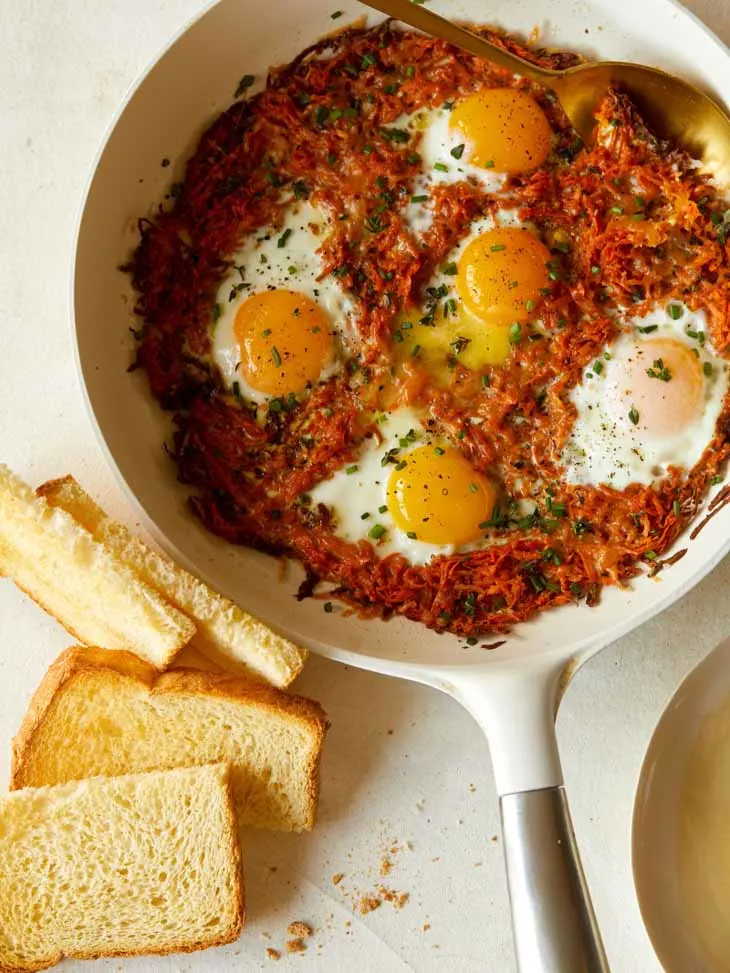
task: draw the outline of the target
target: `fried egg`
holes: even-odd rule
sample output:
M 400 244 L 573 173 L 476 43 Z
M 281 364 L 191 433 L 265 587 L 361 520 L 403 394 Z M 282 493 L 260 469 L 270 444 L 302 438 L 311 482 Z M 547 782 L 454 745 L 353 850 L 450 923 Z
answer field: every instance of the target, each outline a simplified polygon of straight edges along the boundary
M 411 200 L 402 213 L 404 218 L 415 234 L 421 234 L 431 223 L 431 189 L 436 185 L 452 184 L 466 180 L 477 182 L 489 193 L 500 193 L 508 175 L 522 173 L 539 166 L 545 161 L 552 145 L 552 129 L 542 109 L 528 93 L 510 88 L 498 88 L 476 92 L 455 103 L 449 103 L 440 109 L 424 110 L 399 118 L 392 127 L 414 133 L 421 133 L 418 150 L 421 160 L 419 171 L 413 181 Z
M 380 437 L 367 440 L 356 460 L 310 491 L 313 502 L 326 504 L 333 512 L 335 533 L 349 542 L 367 541 L 377 546 L 379 556 L 401 553 L 413 564 L 424 564 L 433 556 L 472 547 L 482 539 L 484 522 L 491 517 L 497 493 L 494 482 L 474 468 L 461 453 L 439 437 L 428 432 L 420 418 L 411 409 L 401 408 L 379 417 L 378 426 Z
M 280 226 L 264 228 L 251 235 L 232 259 L 232 269 L 220 285 L 216 298 L 217 318 L 211 328 L 212 357 L 227 387 L 234 393 L 261 404 L 273 397 L 300 394 L 317 382 L 324 380 L 337 371 L 345 348 L 352 343 L 355 326 L 353 302 L 332 275 L 321 279 L 322 267 L 317 252 L 330 226 L 330 218 L 322 211 L 305 202 L 298 202 L 287 210 Z
M 536 316 L 542 290 L 547 284 L 550 253 L 531 226 L 521 222 L 515 210 L 502 209 L 494 217 L 488 216 L 473 222 L 468 233 L 425 287 L 422 306 L 409 311 L 396 327 L 395 338 L 401 357 L 417 357 L 429 364 L 437 375 L 456 361 L 472 370 L 503 363 L 507 359 L 512 345 L 521 335 L 523 324 Z
M 578 484 L 606 484 L 620 490 L 635 482 L 648 484 L 666 474 L 670 465 L 686 469 L 694 467 L 712 438 L 728 386 L 728 365 L 712 351 L 708 335 L 706 317 L 702 311 L 691 311 L 679 301 L 672 301 L 663 307 L 658 307 L 645 317 L 628 319 L 627 330 L 584 371 L 581 383 L 572 390 L 571 398 L 577 412 L 573 430 L 561 456 L 567 482 Z

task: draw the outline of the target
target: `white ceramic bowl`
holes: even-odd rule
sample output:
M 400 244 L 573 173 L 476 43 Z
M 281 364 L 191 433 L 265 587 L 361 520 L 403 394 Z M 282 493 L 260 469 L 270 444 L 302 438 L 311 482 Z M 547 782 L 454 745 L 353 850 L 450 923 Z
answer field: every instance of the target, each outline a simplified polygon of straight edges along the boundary
M 714 762 L 718 773 L 728 772 L 730 757 L 730 639 L 716 648 L 684 681 L 668 705 L 654 733 L 643 763 L 636 800 L 632 834 L 634 875 L 641 912 L 654 947 L 667 973 L 728 973 L 730 969 L 730 928 L 718 937 L 716 923 L 730 916 L 730 871 L 725 878 L 723 906 L 704 876 L 712 874 L 712 853 L 730 849 L 730 806 L 719 806 L 721 792 L 730 793 L 730 776 L 727 781 L 715 779 L 711 768 Z M 727 824 L 720 823 L 720 836 L 715 846 L 709 837 L 714 831 L 709 811 L 717 812 Z M 724 941 L 726 950 L 717 950 L 717 938 Z

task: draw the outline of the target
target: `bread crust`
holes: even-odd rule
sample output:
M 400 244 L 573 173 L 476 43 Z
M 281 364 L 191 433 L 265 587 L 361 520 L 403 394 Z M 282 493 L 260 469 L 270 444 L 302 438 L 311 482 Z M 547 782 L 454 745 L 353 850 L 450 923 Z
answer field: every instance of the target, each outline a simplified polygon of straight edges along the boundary
M 229 844 L 236 877 L 235 895 L 236 899 L 234 916 L 230 929 L 225 931 L 216 939 L 204 942 L 197 941 L 193 943 L 188 942 L 167 946 L 161 949 L 152 949 L 141 951 L 125 950 L 116 952 L 94 951 L 80 951 L 67 956 L 61 952 L 54 953 L 52 959 L 37 965 L 11 966 L 0 963 L 0 973 L 33 973 L 53 967 L 66 958 L 89 960 L 108 958 L 129 958 L 137 956 L 163 956 L 179 953 L 190 953 L 210 948 L 226 945 L 235 941 L 240 937 L 246 919 L 245 898 L 241 850 L 235 811 L 234 799 L 230 779 L 230 768 L 226 764 L 225 779 L 227 799 L 227 818 L 226 837 Z M 145 666 L 149 665 L 130 653 L 124 653 Z M 98 650 L 106 652 L 112 650 Z
M 66 649 L 49 668 L 30 701 L 27 711 L 12 743 L 10 790 L 16 790 L 28 785 L 25 774 L 33 739 L 42 726 L 55 699 L 67 683 L 88 673 L 98 674 L 101 670 L 135 681 L 153 695 L 177 694 L 211 696 L 232 700 L 245 700 L 249 704 L 278 713 L 285 712 L 289 718 L 304 722 L 314 735 L 316 742 L 306 768 L 307 794 L 307 813 L 304 829 L 309 831 L 314 825 L 320 790 L 320 755 L 323 742 L 330 723 L 322 707 L 315 701 L 279 690 L 256 679 L 249 679 L 224 672 L 193 669 L 173 669 L 160 673 L 155 667 L 130 652 L 77 645 Z

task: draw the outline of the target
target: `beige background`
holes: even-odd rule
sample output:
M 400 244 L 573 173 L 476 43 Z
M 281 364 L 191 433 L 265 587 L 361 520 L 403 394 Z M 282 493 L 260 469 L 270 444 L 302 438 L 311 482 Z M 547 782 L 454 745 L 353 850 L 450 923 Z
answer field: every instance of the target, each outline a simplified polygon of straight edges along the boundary
M 280 837 L 253 833 L 247 836 L 248 931 L 236 946 L 189 957 L 68 965 L 77 970 L 202 971 L 269 968 L 311 971 L 474 971 L 512 973 L 514 968 L 495 801 L 486 745 L 475 724 L 456 704 L 430 691 L 313 659 L 297 688 L 321 700 L 334 721 L 325 756 L 320 826 L 312 836 Z M 68 317 L 68 296 L 73 226 L 92 158 L 121 97 L 160 47 L 201 5 L 193 0 L 3 0 L 0 13 L 0 458 L 32 483 L 70 470 L 122 518 L 130 515 L 94 440 L 73 368 Z M 730 561 L 725 562 L 682 602 L 593 659 L 576 677 L 560 711 L 559 735 L 577 832 L 614 973 L 656 973 L 660 970 L 640 921 L 630 872 L 630 829 L 633 797 L 642 757 L 654 724 L 680 680 L 730 628 Z M 40 675 L 70 639 L 5 581 L 0 584 L 0 778 L 6 778 L 9 742 Z M 318 930 L 306 956 L 291 956 L 273 968 L 265 949 L 283 947 L 288 921 L 305 918 Z M 401 912 L 388 905 L 364 917 L 352 914 L 352 901 L 381 882 L 411 895 Z M 730 44 L 730 6 L 723 0 L 692 0 L 687 4 Z M 395 841 L 405 847 L 393 856 L 394 869 L 385 881 L 377 875 L 382 854 Z M 338 887 L 331 882 L 335 873 L 346 875 Z

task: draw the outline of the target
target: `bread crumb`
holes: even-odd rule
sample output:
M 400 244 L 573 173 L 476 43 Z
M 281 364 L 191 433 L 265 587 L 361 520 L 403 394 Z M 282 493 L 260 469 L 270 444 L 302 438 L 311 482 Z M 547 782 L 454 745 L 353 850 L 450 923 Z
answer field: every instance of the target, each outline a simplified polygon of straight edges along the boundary
M 357 903 L 357 908 L 361 915 L 365 915 L 373 911 L 382 905 L 382 900 L 373 896 L 363 895 Z
M 497 843 L 498 841 L 498 834 L 497 836 L 496 834 L 491 837 L 491 842 L 493 843 Z
M 431 924 L 427 922 L 425 923 L 424 923 L 422 928 L 423 932 L 426 932 L 431 929 Z
M 387 857 L 383 857 L 380 863 L 380 876 L 383 877 L 387 876 L 393 869 L 393 863 L 391 859 Z
M 312 936 L 313 932 L 313 928 L 308 924 L 302 921 L 293 921 L 287 928 L 287 935 L 301 939 L 306 939 Z
M 296 953 L 302 953 L 306 951 L 307 947 L 305 942 L 301 938 L 296 938 L 287 941 L 286 945 L 287 953 L 291 954 Z
M 410 896 L 408 892 L 399 892 L 379 885 L 377 891 L 381 897 L 382 901 L 386 901 L 395 906 L 395 908 L 402 909 L 409 900 Z
M 342 881 L 344 877 L 344 873 L 337 873 L 332 876 L 332 883 L 335 885 L 339 885 Z
M 277 961 L 281 959 L 281 953 L 277 950 L 270 947 L 266 951 L 267 956 L 269 959 Z

